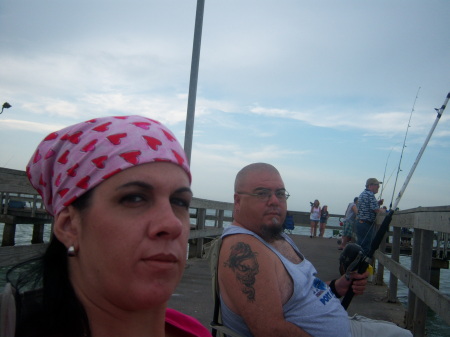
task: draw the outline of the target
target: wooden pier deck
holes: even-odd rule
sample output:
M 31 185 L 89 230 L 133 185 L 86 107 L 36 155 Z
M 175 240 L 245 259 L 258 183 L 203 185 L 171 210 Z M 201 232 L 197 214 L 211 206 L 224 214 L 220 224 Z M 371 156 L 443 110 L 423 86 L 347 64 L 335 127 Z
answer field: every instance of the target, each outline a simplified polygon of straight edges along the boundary
M 196 258 L 188 260 L 182 281 L 173 295 L 169 303 L 169 307 L 179 310 L 196 318 L 208 328 L 213 314 L 213 306 L 211 284 L 211 278 L 207 259 Z M 405 327 L 405 313 L 406 309 L 399 303 L 388 303 L 386 296 L 387 285 L 376 285 L 370 283 L 365 294 L 361 296 L 355 296 L 352 301 L 348 309 L 349 315 L 358 314 L 374 319 L 387 320 L 395 323 L 400 326 Z M 338 268 L 339 264 L 338 260 L 340 252 L 337 248 L 338 246 L 336 238 L 311 238 L 301 235 L 290 235 L 293 239 L 307 259 L 311 261 L 317 270 L 319 278 L 325 281 L 333 279 L 340 276 Z

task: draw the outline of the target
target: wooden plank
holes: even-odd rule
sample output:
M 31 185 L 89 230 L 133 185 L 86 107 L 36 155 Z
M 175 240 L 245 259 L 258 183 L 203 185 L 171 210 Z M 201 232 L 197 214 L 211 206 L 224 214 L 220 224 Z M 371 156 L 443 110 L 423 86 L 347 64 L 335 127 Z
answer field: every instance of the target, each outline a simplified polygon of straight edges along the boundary
M 400 212 L 398 213 L 394 213 L 391 224 L 393 226 L 411 228 L 415 228 L 434 231 L 439 232 L 450 233 L 450 211 L 447 206 L 442 206 L 434 208 L 429 207 L 425 208 L 429 211 L 425 211 L 420 208 L 421 212 L 412 213 L 408 211 L 404 213 Z
M 204 199 L 194 197 L 191 202 L 190 208 L 194 208 L 215 209 L 228 210 L 232 211 L 234 206 L 233 203 L 223 202 Z
M 191 230 L 190 232 L 189 239 L 193 239 L 209 237 L 213 237 L 221 235 L 223 232 L 223 228 L 210 227 L 212 228 L 207 227 L 206 229 L 196 230 Z
M 16 170 L 4 168 L 0 168 L 0 190 L 4 192 L 9 192 L 30 194 L 32 195 L 37 193 L 30 183 L 26 175 L 25 171 Z
M 16 246 L 6 247 L 0 247 L 0 267 L 12 266 L 32 258 L 42 255 L 45 251 L 49 244 L 35 244 L 33 245 Z

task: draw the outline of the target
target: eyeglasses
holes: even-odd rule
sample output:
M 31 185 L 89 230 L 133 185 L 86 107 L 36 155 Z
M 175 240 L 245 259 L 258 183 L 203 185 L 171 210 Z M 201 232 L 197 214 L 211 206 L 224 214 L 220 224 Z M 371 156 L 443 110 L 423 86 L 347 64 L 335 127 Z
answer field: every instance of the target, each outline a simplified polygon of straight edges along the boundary
M 266 201 L 267 202 L 271 198 L 273 194 L 281 201 L 284 201 L 288 199 L 290 195 L 286 190 L 278 190 L 274 192 L 272 190 L 266 189 L 261 189 L 255 193 L 237 192 L 236 191 L 237 194 L 253 196 L 262 201 Z

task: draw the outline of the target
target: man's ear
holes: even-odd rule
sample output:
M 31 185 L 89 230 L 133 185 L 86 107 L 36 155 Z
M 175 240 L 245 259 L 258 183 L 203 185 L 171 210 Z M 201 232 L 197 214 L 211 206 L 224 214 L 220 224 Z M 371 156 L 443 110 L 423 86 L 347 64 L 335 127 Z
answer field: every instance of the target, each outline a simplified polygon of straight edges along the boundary
M 78 236 L 80 232 L 80 215 L 78 211 L 72 206 L 65 207 L 55 218 L 53 231 L 55 235 L 61 243 L 62 243 L 67 247 L 74 246 L 77 250 L 78 246 Z
M 240 206 L 240 195 L 238 193 L 234 193 L 234 210 L 235 212 L 239 212 Z

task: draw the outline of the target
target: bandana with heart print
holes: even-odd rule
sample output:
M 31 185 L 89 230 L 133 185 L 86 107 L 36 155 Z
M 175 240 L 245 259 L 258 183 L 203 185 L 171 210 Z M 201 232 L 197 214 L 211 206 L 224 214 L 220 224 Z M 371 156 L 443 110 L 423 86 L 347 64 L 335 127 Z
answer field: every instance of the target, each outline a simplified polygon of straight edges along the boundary
M 26 170 L 30 182 L 42 197 L 46 210 L 52 215 L 57 215 L 65 207 L 86 192 L 113 175 L 131 167 L 142 164 L 161 161 L 174 163 L 184 169 L 191 182 L 191 173 L 184 150 L 170 130 L 159 122 L 142 116 L 134 115 L 130 116 L 103 117 L 76 124 L 50 134 L 40 143 L 28 164 Z

